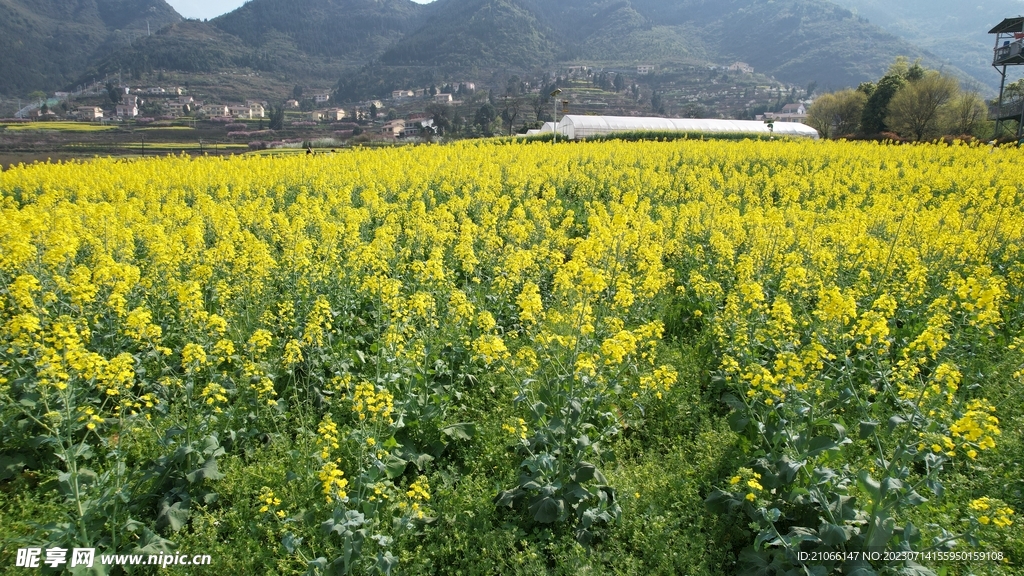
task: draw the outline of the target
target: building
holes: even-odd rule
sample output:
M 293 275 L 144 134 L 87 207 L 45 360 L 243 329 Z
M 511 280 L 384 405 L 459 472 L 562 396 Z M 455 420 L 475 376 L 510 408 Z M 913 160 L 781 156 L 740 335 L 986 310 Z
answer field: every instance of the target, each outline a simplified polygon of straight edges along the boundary
M 323 114 L 323 118 L 327 120 L 334 121 L 339 121 L 345 118 L 345 111 L 340 108 L 333 108 L 326 110 Z
M 240 105 L 235 106 L 228 106 L 228 115 L 236 118 L 249 119 L 253 118 L 252 109 L 248 106 Z
M 807 108 L 805 104 L 799 102 L 785 105 L 779 113 L 767 112 L 763 115 L 758 115 L 755 119 L 768 121 L 769 120 L 779 122 L 796 122 L 803 123 L 807 118 Z
M 754 71 L 753 67 L 746 63 L 737 61 L 727 67 L 728 71 L 736 71 L 748 74 L 752 74 Z
M 382 128 L 382 135 L 389 137 L 399 137 L 403 135 L 405 131 L 406 123 L 404 119 L 396 119 L 386 123 Z
M 392 91 L 392 99 L 397 100 L 405 98 L 409 98 L 414 97 L 414 92 L 410 90 L 406 90 L 396 90 Z
M 202 110 L 208 117 L 226 117 L 230 116 L 230 112 L 228 106 L 220 104 L 210 104 L 202 106 Z
M 316 104 L 323 104 L 328 102 L 330 98 L 330 95 L 326 93 L 321 93 L 323 94 L 318 94 L 314 95 L 313 99 Z
M 450 93 L 439 93 L 433 96 L 433 101 L 436 103 L 450 103 L 454 100 Z
M 653 65 L 637 65 L 637 74 L 642 75 L 649 74 L 653 72 L 655 68 Z
M 285 107 L 288 108 L 299 108 L 300 106 L 299 100 L 291 99 L 285 102 Z
M 101 107 L 95 106 L 80 106 L 77 110 L 77 114 L 80 118 L 92 120 L 103 118 L 103 111 Z
M 115 113 L 120 118 L 133 118 L 139 115 L 139 108 L 144 102 L 134 94 L 124 93 L 122 96 L 122 101 L 116 106 Z

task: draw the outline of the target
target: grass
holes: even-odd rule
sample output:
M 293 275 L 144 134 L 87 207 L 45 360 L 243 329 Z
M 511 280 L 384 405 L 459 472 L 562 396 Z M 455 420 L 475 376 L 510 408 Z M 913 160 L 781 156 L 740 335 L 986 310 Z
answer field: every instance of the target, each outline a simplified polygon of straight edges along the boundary
M 95 132 L 113 130 L 118 126 L 80 122 L 34 122 L 32 123 L 12 123 L 0 124 L 0 128 L 3 128 L 9 131 L 45 131 L 86 132 Z

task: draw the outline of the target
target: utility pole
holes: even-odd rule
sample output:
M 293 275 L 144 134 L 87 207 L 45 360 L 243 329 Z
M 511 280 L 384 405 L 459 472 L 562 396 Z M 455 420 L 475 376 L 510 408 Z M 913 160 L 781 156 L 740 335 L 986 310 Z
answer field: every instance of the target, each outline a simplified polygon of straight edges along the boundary
M 553 102 L 553 143 L 557 143 L 557 104 L 558 102 L 557 97 L 562 91 L 558 88 L 557 88 L 549 94 Z

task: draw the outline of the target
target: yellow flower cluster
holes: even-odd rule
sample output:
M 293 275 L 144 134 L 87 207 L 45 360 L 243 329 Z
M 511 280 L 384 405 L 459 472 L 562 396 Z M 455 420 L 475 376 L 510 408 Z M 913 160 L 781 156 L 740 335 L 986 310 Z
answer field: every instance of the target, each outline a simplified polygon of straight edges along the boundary
M 337 501 L 342 502 L 347 499 L 347 493 L 345 490 L 349 483 L 340 467 L 340 460 L 324 462 L 318 474 L 318 475 L 327 504 Z
M 263 486 L 257 498 L 260 504 L 259 513 L 267 513 L 271 512 L 279 518 L 285 518 L 287 514 L 285 510 L 278 509 L 282 502 L 269 487 Z
M 379 390 L 372 384 L 368 382 L 362 382 L 355 386 L 352 399 L 352 409 L 356 414 L 359 420 L 381 421 L 390 423 L 390 417 L 394 409 L 394 397 L 388 390 L 384 389 Z
M 320 458 L 329 461 L 332 451 L 340 448 L 340 439 L 337 425 L 328 412 L 323 418 L 318 426 L 318 430 L 317 443 L 320 448 Z
M 528 430 L 525 420 L 521 418 L 517 418 L 514 424 L 510 424 L 506 423 L 502 424 L 502 429 L 506 432 L 521 439 L 526 439 Z
M 981 450 L 987 450 L 996 447 L 994 436 L 1000 435 L 1001 431 L 998 426 L 999 422 L 998 418 L 993 415 L 995 408 L 985 400 L 971 400 L 967 406 L 967 410 L 962 417 L 955 421 L 950 427 L 950 432 L 953 437 L 961 439 L 965 443 L 961 444 L 969 457 L 973 459 L 977 454 L 974 448 Z
M 1013 524 L 1012 517 L 1015 511 L 1008 507 L 1001 501 L 987 497 L 983 497 L 969 502 L 969 507 L 972 511 L 983 513 L 975 517 L 980 524 L 986 525 L 991 523 L 1000 528 L 1006 528 Z
M 754 502 L 758 497 L 758 493 L 764 490 L 763 486 L 760 483 L 761 475 L 748 468 L 740 468 L 737 475 L 730 478 L 729 483 L 734 489 L 747 492 L 743 498 L 749 502 Z

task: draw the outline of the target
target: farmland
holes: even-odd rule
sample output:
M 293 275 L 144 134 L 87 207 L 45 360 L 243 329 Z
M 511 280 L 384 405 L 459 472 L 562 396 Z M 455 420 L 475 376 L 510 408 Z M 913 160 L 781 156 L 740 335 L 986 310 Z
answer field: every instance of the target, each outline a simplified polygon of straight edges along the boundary
M 0 520 L 6 535 L 0 566 L 14 566 L 17 548 L 95 548 L 98 554 L 211 554 L 214 570 L 244 573 L 675 574 L 753 573 L 757 568 L 816 572 L 1011 574 L 1023 563 L 1024 388 L 1024 194 L 1018 149 L 961 145 L 885 146 L 878 143 L 678 140 L 671 142 L 514 143 L 491 141 L 344 151 L 334 154 L 109 160 L 23 166 L 0 172 Z

